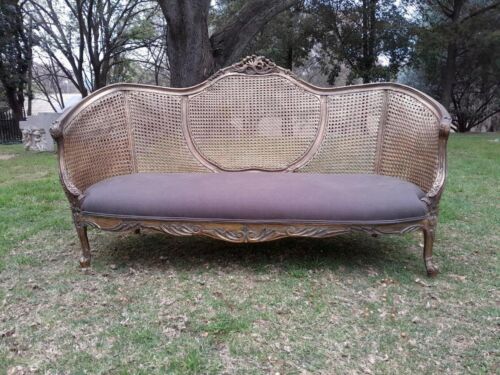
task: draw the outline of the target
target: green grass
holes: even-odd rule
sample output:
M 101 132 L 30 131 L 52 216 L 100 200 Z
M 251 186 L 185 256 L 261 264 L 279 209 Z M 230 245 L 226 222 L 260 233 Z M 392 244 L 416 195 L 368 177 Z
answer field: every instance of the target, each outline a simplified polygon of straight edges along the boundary
M 90 239 L 94 254 L 92 272 L 82 273 L 77 266 L 79 247 L 67 204 L 58 181 L 55 155 L 25 153 L 20 146 L 0 146 L 0 333 L 0 373 L 97 374 L 261 374 L 372 373 L 409 374 L 459 373 L 488 374 L 500 372 L 498 326 L 500 222 L 500 135 L 452 135 L 449 144 L 449 177 L 442 203 L 434 255 L 442 273 L 435 279 L 426 279 L 421 254 L 422 237 L 418 234 L 373 238 L 359 234 L 320 240 L 288 239 L 268 243 L 236 245 L 203 238 L 175 238 L 149 233 L 139 235 L 90 231 Z
M 0 160 L 0 271 L 4 266 L 5 254 L 14 246 L 43 230 L 62 231 L 70 228 L 70 219 L 64 209 L 67 205 L 57 177 L 57 172 L 54 154 L 44 153 L 38 154 L 25 152 L 20 145 L 11 145 L 7 146 L 0 146 L 0 155 L 8 156 Z

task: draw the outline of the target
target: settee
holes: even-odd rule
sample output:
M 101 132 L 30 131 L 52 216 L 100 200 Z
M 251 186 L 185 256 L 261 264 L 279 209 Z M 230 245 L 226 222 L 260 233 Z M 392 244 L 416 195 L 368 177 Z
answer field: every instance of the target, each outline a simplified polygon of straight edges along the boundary
M 81 267 L 90 267 L 91 253 L 87 233 L 88 227 L 111 231 L 150 229 L 176 236 L 202 235 L 232 242 L 262 242 L 287 237 L 328 237 L 350 232 L 363 232 L 374 235 L 406 233 L 419 230 L 425 235 L 423 255 L 427 273 L 432 276 L 438 273 L 432 257 L 439 202 L 446 176 L 446 143 L 450 128 L 450 116 L 439 103 L 415 89 L 394 83 L 380 83 L 334 88 L 319 88 L 299 79 L 291 72 L 262 57 L 252 56 L 218 72 L 206 81 L 191 88 L 170 88 L 133 84 L 115 84 L 94 92 L 66 113 L 52 126 L 51 133 L 57 143 L 61 183 L 70 203 L 75 226 L 82 248 Z

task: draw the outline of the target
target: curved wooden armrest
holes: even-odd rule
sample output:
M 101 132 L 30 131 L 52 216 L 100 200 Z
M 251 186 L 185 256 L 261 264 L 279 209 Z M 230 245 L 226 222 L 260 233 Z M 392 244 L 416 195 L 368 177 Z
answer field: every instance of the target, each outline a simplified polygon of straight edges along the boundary
M 444 189 L 447 172 L 447 154 L 446 150 L 447 146 L 447 142 L 451 128 L 451 117 L 444 107 L 436 102 L 439 107 L 442 116 L 439 125 L 438 158 L 437 173 L 432 187 L 422 199 L 428 206 L 430 210 L 436 210 L 442 193 Z
M 83 194 L 72 182 L 65 166 L 63 155 L 64 150 L 63 133 L 63 119 L 67 116 L 70 111 L 69 110 L 64 112 L 62 116 L 56 121 L 54 123 L 49 130 L 51 135 L 57 144 L 57 151 L 59 167 L 59 174 L 62 186 L 68 198 L 72 203 L 76 203 L 83 198 Z

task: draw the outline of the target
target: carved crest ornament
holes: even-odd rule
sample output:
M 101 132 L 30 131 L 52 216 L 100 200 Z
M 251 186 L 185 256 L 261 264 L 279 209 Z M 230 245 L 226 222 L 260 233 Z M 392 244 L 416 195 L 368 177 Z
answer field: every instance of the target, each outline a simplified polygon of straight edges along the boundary
M 225 74 L 230 73 L 238 73 L 250 75 L 284 74 L 289 76 L 296 77 L 296 75 L 291 71 L 278 66 L 274 62 L 269 59 L 262 56 L 251 55 L 244 58 L 241 61 L 220 70 L 210 77 L 208 80 L 213 80 Z

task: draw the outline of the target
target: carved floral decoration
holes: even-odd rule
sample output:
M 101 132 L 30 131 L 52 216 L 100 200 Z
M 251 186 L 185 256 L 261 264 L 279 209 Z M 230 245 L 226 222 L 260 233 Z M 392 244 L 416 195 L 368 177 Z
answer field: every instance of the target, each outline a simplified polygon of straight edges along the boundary
M 289 75 L 294 77 L 294 74 L 289 70 L 277 66 L 274 62 L 267 58 L 260 56 L 252 55 L 244 58 L 239 62 L 232 65 L 226 68 L 220 70 L 208 79 L 212 80 L 218 77 L 227 73 L 239 73 L 251 75 L 263 75 L 275 73 L 280 73 Z
M 140 229 L 149 229 L 158 231 L 175 236 L 187 236 L 200 235 L 237 243 L 269 241 L 287 237 L 308 237 L 323 238 L 330 237 L 351 232 L 362 232 L 370 234 L 402 234 L 423 229 L 423 223 L 410 223 L 407 225 L 385 226 L 359 226 L 337 225 L 314 226 L 304 225 L 273 227 L 246 225 L 242 225 L 237 229 L 225 227 L 224 225 L 218 226 L 184 222 L 167 222 L 149 223 L 138 221 L 119 221 L 113 225 L 109 226 L 103 226 L 91 219 L 86 218 L 77 214 L 75 218 L 78 225 L 83 226 L 88 225 L 102 230 L 113 231 L 122 231 Z

